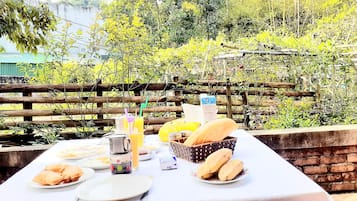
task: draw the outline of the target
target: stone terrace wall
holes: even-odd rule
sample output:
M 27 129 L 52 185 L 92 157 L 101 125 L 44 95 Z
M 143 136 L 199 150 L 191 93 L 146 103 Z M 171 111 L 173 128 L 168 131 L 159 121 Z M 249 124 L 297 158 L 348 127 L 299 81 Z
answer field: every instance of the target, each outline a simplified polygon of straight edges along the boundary
M 19 170 L 24 167 L 42 153 L 46 150 L 52 146 L 50 145 L 40 145 L 38 146 L 30 146 L 16 147 L 12 147 L 0 148 L 0 184 L 7 180 L 8 178 L 14 174 Z
M 347 126 L 330 126 L 314 128 L 287 129 L 281 130 L 273 130 L 251 131 L 250 133 L 254 135 L 263 142 L 296 167 L 330 193 L 351 192 L 357 192 L 357 125 L 349 125 Z

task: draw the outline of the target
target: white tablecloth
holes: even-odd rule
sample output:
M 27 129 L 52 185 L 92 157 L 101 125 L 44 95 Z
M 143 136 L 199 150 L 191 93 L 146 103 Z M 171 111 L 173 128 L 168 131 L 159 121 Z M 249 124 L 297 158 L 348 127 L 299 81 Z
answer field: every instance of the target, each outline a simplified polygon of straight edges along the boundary
M 163 144 L 160 151 L 152 160 L 140 162 L 140 167 L 133 174 L 153 176 L 153 184 L 145 200 L 156 201 L 235 201 L 333 201 L 330 197 L 323 189 L 261 142 L 243 130 L 238 130 L 231 135 L 239 137 L 238 139 L 233 157 L 241 159 L 248 170 L 248 175 L 241 181 L 235 183 L 222 185 L 214 185 L 200 182 L 192 176 L 192 172 L 198 165 L 181 159 L 178 160 L 178 169 L 162 171 L 160 168 L 159 157 L 168 154 L 168 146 Z M 67 146 L 75 144 L 96 144 L 99 140 L 72 140 L 60 142 L 45 152 L 24 168 L 10 178 L 0 186 L 0 200 L 13 201 L 59 201 L 76 200 L 75 191 L 79 184 L 67 187 L 55 189 L 35 189 L 27 184 L 47 164 L 58 162 L 65 162 L 60 158 L 56 157 L 57 152 Z M 97 171 L 91 179 L 111 175 L 110 169 Z M 151 143 L 158 141 L 157 136 L 149 136 L 144 140 Z

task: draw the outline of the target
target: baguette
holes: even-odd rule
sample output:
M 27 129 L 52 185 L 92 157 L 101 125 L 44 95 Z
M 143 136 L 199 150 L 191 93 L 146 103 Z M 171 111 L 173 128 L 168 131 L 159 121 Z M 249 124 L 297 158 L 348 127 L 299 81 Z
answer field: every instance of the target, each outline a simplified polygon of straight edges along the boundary
M 229 118 L 221 118 L 223 119 L 218 119 L 210 121 L 196 130 L 188 137 L 184 143 L 184 145 L 189 146 L 191 146 L 205 143 L 212 142 L 220 141 L 227 137 L 231 132 L 237 129 L 238 129 L 238 124 L 233 120 Z

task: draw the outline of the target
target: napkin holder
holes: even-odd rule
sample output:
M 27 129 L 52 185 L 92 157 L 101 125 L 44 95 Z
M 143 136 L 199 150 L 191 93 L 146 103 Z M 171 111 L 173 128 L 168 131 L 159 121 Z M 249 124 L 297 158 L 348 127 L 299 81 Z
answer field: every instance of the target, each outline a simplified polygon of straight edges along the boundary
M 188 138 L 183 138 L 175 140 L 173 140 L 169 142 L 170 148 L 176 156 L 177 157 L 196 163 L 206 159 L 210 154 L 222 148 L 228 148 L 234 151 L 237 139 L 238 138 L 234 137 L 229 136 L 224 139 L 220 141 L 191 146 L 186 146 L 183 142 Z

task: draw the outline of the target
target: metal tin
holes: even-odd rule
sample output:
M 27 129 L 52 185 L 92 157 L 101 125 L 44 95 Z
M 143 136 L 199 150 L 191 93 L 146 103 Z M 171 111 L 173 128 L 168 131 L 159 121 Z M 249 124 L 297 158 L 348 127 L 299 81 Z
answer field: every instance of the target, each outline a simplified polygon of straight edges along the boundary
M 109 140 L 110 150 L 110 154 L 111 168 L 112 174 L 124 174 L 131 173 L 132 169 L 132 156 L 130 142 L 130 138 L 125 134 L 116 134 L 108 136 Z
M 111 164 L 111 166 L 110 166 L 112 174 L 126 174 L 131 173 L 132 169 L 132 161 L 131 152 L 127 152 L 129 153 L 117 154 L 111 154 L 110 158 Z
M 130 144 L 130 140 L 128 136 L 124 134 L 121 134 L 117 135 L 112 135 L 107 138 L 109 138 L 110 152 L 112 154 L 119 154 L 128 153 L 130 150 L 131 149 Z

